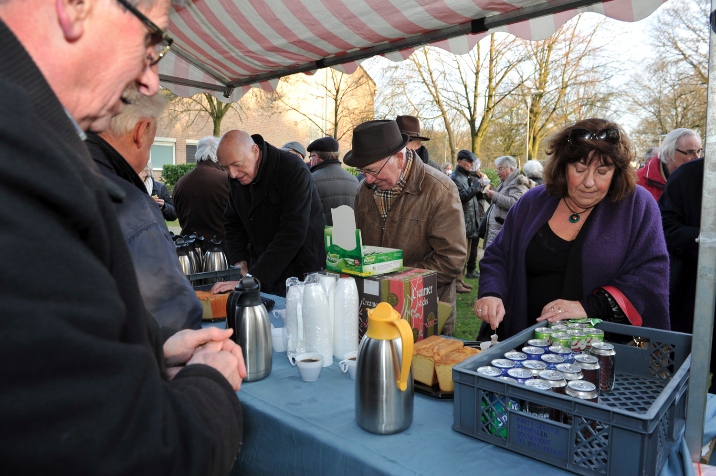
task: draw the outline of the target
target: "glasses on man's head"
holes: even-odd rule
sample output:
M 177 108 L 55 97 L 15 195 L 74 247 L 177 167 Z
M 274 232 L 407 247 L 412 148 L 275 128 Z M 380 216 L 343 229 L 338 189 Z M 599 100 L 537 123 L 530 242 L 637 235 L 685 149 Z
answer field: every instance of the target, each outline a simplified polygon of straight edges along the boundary
M 499 172 L 506 171 L 510 169 L 508 167 L 500 166 L 499 166 L 495 169 Z
M 150 33 L 150 44 L 154 46 L 154 51 L 146 57 L 150 66 L 157 64 L 171 48 L 174 40 L 168 33 L 160 28 L 133 5 L 126 0 L 116 0 L 142 22 L 148 29 Z
M 394 156 L 390 156 L 377 172 L 367 169 L 358 169 L 359 172 L 362 173 L 367 176 L 367 175 L 371 175 L 375 177 L 377 177 L 382 171 L 385 166 L 393 157 Z
M 686 150 L 686 151 L 676 148 L 675 150 L 680 153 L 688 157 L 690 156 L 697 157 L 695 158 L 701 157 L 703 153 L 703 149 L 694 149 Z
M 603 129 L 595 133 L 587 129 L 578 128 L 571 130 L 566 141 L 572 146 L 576 146 L 578 142 L 586 140 L 593 141 L 597 140 L 606 142 L 612 144 L 618 144 L 621 138 L 619 129 L 615 128 L 611 128 Z

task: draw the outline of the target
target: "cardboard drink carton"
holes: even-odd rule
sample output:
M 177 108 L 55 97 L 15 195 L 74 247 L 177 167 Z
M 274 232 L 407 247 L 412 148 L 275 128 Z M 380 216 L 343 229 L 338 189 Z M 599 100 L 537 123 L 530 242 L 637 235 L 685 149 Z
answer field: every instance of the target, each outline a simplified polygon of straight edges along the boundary
M 327 226 L 324 231 L 324 241 L 326 252 L 326 270 L 338 273 L 344 273 L 356 276 L 369 276 L 383 274 L 402 269 L 403 261 L 402 250 L 380 247 L 363 245 L 360 230 L 356 228 L 353 209 L 344 205 L 332 210 L 334 227 Z
M 437 277 L 436 271 L 413 268 L 405 268 L 401 271 L 378 276 L 355 277 L 360 300 L 359 319 L 359 339 L 363 337 L 367 328 L 367 309 L 376 307 L 379 302 L 388 302 L 405 319 L 410 323 L 412 329 L 415 342 L 438 333 L 438 310 Z

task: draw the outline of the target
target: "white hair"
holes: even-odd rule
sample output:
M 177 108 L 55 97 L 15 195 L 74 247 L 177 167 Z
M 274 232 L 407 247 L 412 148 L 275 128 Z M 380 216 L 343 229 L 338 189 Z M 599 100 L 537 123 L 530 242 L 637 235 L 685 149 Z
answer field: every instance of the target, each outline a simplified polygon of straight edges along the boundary
M 503 164 L 510 168 L 515 169 L 517 168 L 517 162 L 515 158 L 511 156 L 502 156 L 495 159 L 494 163 L 496 167 L 503 165 Z
M 659 159 L 664 163 L 666 163 L 674 157 L 677 147 L 677 143 L 682 137 L 689 136 L 700 138 L 699 134 L 690 129 L 684 128 L 678 128 L 671 131 L 664 137 L 659 154 Z
M 196 151 L 195 156 L 195 160 L 197 163 L 201 161 L 206 161 L 210 160 L 215 163 L 218 161 L 217 156 L 217 150 L 220 140 L 220 139 L 214 136 L 208 136 L 199 140 Z
M 537 160 L 532 159 L 527 161 L 523 167 L 523 171 L 526 176 L 530 178 L 534 177 L 541 178 L 543 177 L 543 165 Z
M 125 105 L 121 113 L 111 119 L 107 132 L 114 137 L 120 137 L 130 132 L 141 119 L 150 119 L 157 120 L 167 103 L 166 98 L 161 94 L 156 94 L 152 96 L 146 96 L 140 93 L 134 91 L 123 96 L 131 102 Z

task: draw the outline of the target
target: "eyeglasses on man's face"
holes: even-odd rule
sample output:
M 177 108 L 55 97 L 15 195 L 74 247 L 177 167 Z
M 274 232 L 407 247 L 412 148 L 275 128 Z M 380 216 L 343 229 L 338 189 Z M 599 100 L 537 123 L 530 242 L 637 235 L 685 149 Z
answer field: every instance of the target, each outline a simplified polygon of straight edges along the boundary
M 380 168 L 377 172 L 367 169 L 358 169 L 359 172 L 362 173 L 367 176 L 367 175 L 371 175 L 375 177 L 376 177 L 381 173 L 383 169 L 387 164 L 393 157 L 394 156 L 390 156 Z
M 146 26 L 150 33 L 149 44 L 154 46 L 153 52 L 147 55 L 147 60 L 150 66 L 157 64 L 171 48 L 174 40 L 168 33 L 160 28 L 140 11 L 126 0 L 116 0 L 142 22 Z
M 688 157 L 694 157 L 698 158 L 702 156 L 703 152 L 703 149 L 694 149 L 686 150 L 686 151 L 676 148 L 675 150 L 680 153 Z
M 612 144 L 618 144 L 620 141 L 620 129 L 612 128 L 603 129 L 595 133 L 587 129 L 579 128 L 571 130 L 566 141 L 572 146 L 576 146 L 578 142 L 586 140 L 593 141 L 597 140 L 606 142 Z

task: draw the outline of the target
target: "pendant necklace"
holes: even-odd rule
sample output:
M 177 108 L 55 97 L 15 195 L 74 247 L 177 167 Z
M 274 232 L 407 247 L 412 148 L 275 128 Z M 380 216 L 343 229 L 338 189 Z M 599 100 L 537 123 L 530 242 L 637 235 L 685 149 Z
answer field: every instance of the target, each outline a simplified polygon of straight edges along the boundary
M 580 215 L 584 213 L 594 207 L 595 205 L 589 206 L 591 207 L 586 208 L 580 212 L 577 212 L 570 207 L 565 198 L 563 198 L 564 203 L 572 214 L 569 217 L 570 224 L 571 223 L 577 223 L 580 221 L 581 217 Z

